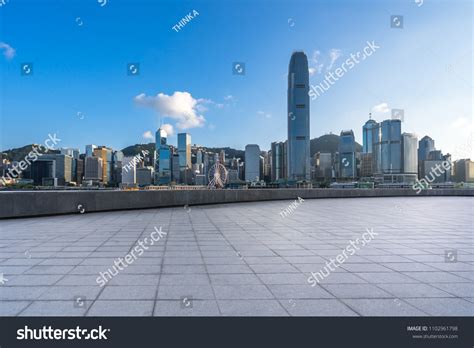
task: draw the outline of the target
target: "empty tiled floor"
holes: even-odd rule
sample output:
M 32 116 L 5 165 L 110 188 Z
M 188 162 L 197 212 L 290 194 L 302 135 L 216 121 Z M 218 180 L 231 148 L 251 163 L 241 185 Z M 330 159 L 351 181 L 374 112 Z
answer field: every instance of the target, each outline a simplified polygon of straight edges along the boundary
M 474 314 L 474 290 L 473 199 L 466 197 L 413 197 L 409 198 L 374 198 L 306 200 L 290 215 L 284 218 L 278 214 L 292 202 L 279 201 L 193 207 L 99 213 L 0 221 L 0 271 L 6 280 L 0 287 L 0 315 L 5 316 L 114 316 L 222 316 L 386 316 L 449 316 Z M 320 271 L 328 260 L 337 256 L 349 243 L 362 235 L 368 227 L 377 233 L 376 237 L 313 288 L 308 282 L 309 273 Z M 160 226 L 168 234 L 154 244 L 102 288 L 96 282 L 99 273 L 111 268 L 117 258 L 123 257 Z

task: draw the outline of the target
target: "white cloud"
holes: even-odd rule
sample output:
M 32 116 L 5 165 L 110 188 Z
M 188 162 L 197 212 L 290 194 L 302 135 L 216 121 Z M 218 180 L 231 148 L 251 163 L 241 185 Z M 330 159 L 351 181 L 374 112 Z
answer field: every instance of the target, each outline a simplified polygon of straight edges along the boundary
M 224 100 L 227 101 L 234 101 L 235 99 L 232 95 L 228 95 L 224 97 Z
M 163 116 L 169 117 L 177 121 L 176 126 L 179 129 L 186 129 L 200 127 L 204 126 L 206 121 L 202 113 L 207 112 L 206 104 L 214 103 L 212 101 L 205 99 L 194 99 L 190 93 L 186 92 L 175 91 L 172 95 L 167 95 L 163 93 L 160 93 L 155 96 L 147 96 L 143 93 L 136 96 L 133 100 L 139 105 L 149 107 L 153 109 Z
M 173 136 L 174 134 L 174 129 L 173 125 L 169 124 L 165 124 L 161 125 L 161 128 L 166 132 L 168 136 Z
M 387 103 L 384 102 L 384 103 L 379 104 L 372 107 L 372 113 L 388 113 L 390 112 L 390 108 L 389 108 Z
M 169 124 L 163 124 L 159 127 L 162 129 L 166 132 L 167 136 L 173 136 L 174 134 L 174 129 L 173 125 Z M 155 138 L 155 136 L 152 131 L 148 130 L 149 131 L 144 132 L 142 136 L 144 139 L 148 139 L 153 141 L 157 140 Z
M 153 133 L 149 130 L 145 132 L 144 132 L 142 136 L 145 139 L 154 140 L 154 138 Z
M 0 42 L 0 50 L 3 50 L 3 53 L 5 57 L 7 60 L 11 60 L 15 55 L 16 52 L 15 49 L 6 43 L 4 42 Z
M 342 51 L 339 49 L 334 49 L 334 48 L 330 50 L 329 53 L 330 62 L 326 69 L 327 71 L 331 70 L 338 58 L 342 55 Z

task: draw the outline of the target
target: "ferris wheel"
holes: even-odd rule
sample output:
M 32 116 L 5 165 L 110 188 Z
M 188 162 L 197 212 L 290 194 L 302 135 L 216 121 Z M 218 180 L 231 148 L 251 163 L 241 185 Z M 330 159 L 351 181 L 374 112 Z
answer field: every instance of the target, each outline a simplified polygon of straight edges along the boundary
M 208 177 L 209 181 L 208 188 L 223 188 L 225 184 L 227 181 L 228 176 L 228 172 L 224 165 L 218 162 L 216 162 L 209 170 Z

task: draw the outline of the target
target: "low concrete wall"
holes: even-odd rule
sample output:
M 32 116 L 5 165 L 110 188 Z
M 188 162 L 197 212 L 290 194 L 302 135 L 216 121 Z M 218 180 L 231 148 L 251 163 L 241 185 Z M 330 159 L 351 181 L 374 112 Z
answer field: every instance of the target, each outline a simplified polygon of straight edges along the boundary
M 153 208 L 177 206 L 245 202 L 275 200 L 294 200 L 300 197 L 304 199 L 328 198 L 381 197 L 410 196 L 474 196 L 474 189 L 440 189 L 424 190 L 417 195 L 413 189 L 249 189 L 247 190 L 185 190 L 134 191 L 14 191 L 0 192 L 0 218 L 22 217 L 78 213 L 78 206 L 82 205 L 86 212 L 91 212 L 136 209 Z

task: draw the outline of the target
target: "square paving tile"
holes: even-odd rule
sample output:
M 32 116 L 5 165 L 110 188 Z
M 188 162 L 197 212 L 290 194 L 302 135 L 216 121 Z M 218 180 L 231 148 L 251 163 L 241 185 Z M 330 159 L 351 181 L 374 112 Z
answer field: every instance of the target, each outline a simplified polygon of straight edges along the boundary
M 98 301 L 95 301 L 90 308 L 86 316 L 151 316 L 153 311 L 154 301 L 148 300 L 133 301 L 127 300 L 102 300 Z
M 16 316 L 31 303 L 27 301 L 0 301 L 0 316 Z
M 186 307 L 182 305 L 181 301 L 177 300 L 162 300 L 156 301 L 154 312 L 154 316 L 200 316 L 204 317 L 209 316 L 219 316 L 221 315 L 218 308 L 217 302 L 214 300 L 199 300 L 193 299 L 192 306 Z
M 377 284 L 377 286 L 383 289 L 387 292 L 398 298 L 418 298 L 427 297 L 431 298 L 444 297 L 453 297 L 447 292 L 439 289 L 431 285 L 427 284 L 417 283 L 419 284 Z
M 359 314 L 363 316 L 426 316 L 426 313 L 403 301 L 398 299 L 342 299 L 342 301 Z
M 305 299 L 296 300 L 280 301 L 282 304 L 290 314 L 292 316 L 357 316 L 358 314 L 352 310 L 347 306 L 340 301 L 336 299 L 315 299 L 311 300 Z
M 157 286 L 151 286 L 136 285 L 132 286 L 106 286 L 101 293 L 98 300 L 154 300 L 156 296 Z
M 282 305 L 276 300 L 218 300 L 219 306 L 221 311 L 224 316 L 287 316 L 288 314 Z
M 217 299 L 273 299 L 274 297 L 270 291 L 263 285 L 213 285 L 214 291 Z
M 467 301 L 463 299 L 453 298 L 441 298 L 437 299 L 433 298 L 427 299 L 407 299 L 406 301 L 417 308 L 424 311 L 430 315 L 437 316 L 474 316 L 474 303 Z
M 215 299 L 214 294 L 211 285 L 206 284 L 204 285 L 160 285 L 158 292 L 158 299 L 179 299 L 183 297 L 189 296 L 195 299 Z
M 313 287 L 308 284 L 305 285 L 269 285 L 270 289 L 277 299 L 310 299 L 331 298 L 335 297 L 320 286 L 317 285 Z
M 374 285 L 370 284 L 325 284 L 320 287 L 325 289 L 330 293 L 337 298 L 366 298 L 364 299 L 373 298 L 393 298 L 394 296 L 387 292 Z
M 71 298 L 69 301 L 35 301 L 31 304 L 18 315 L 23 316 L 84 316 L 89 305 L 90 307 L 90 302 L 86 301 L 81 305 L 78 305 L 77 301 Z

